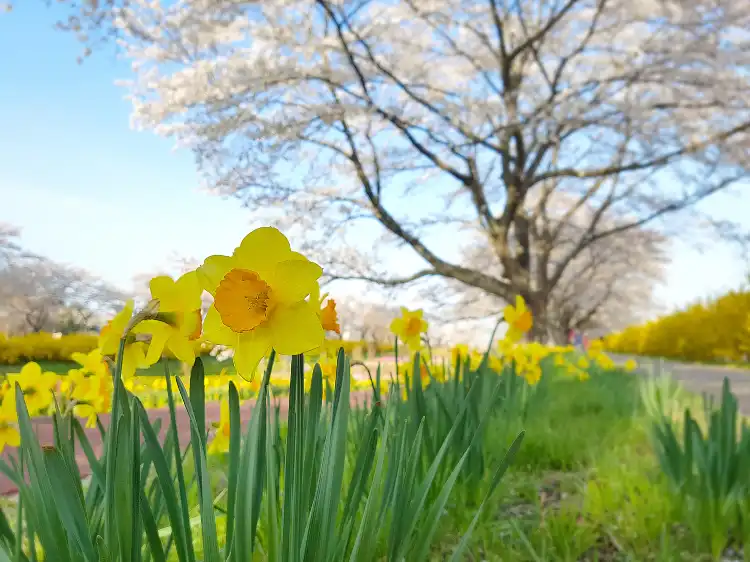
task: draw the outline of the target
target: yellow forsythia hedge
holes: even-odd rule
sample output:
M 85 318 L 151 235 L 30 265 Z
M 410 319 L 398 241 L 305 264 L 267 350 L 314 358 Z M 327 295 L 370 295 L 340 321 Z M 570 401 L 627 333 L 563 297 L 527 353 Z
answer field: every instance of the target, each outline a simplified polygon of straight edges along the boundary
M 9 338 L 0 333 L 0 364 L 17 364 L 32 361 L 46 360 L 51 361 L 60 361 L 69 360 L 72 353 L 77 352 L 87 353 L 97 346 L 97 336 L 89 334 L 76 334 L 61 336 L 57 338 L 48 333 L 41 332 Z
M 717 361 L 742 362 L 750 360 L 750 291 L 734 291 L 708 302 L 693 305 L 685 309 L 639 326 L 629 327 L 619 333 L 608 336 L 604 339 L 605 349 L 613 352 L 663 357 L 696 362 L 713 362 Z
M 88 353 L 97 347 L 98 336 L 93 334 L 77 334 L 63 335 L 57 337 L 49 333 L 41 332 L 22 336 L 8 337 L 0 332 L 0 364 L 9 365 L 14 365 L 32 361 L 68 361 L 74 352 Z M 207 345 L 196 342 L 201 354 L 209 353 L 211 348 Z M 169 352 L 165 349 L 165 355 L 170 356 Z

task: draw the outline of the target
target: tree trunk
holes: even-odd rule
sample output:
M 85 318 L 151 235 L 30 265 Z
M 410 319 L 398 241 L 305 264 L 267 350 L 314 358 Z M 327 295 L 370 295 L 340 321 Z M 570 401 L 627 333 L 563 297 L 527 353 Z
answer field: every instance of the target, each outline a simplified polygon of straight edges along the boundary
M 547 323 L 546 306 L 546 302 L 537 295 L 523 295 L 528 308 L 532 314 L 533 320 L 532 328 L 528 335 L 529 340 L 534 342 L 545 343 L 549 342 L 550 328 Z

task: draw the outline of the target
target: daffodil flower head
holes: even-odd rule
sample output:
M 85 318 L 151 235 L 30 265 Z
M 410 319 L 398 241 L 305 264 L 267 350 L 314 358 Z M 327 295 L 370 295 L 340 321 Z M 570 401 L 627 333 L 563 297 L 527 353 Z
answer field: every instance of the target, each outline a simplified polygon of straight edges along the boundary
M 217 454 L 227 452 L 229 449 L 230 433 L 230 418 L 229 405 L 227 400 L 222 400 L 220 407 L 220 420 L 216 428 L 215 434 L 211 442 L 208 447 L 208 454 Z
M 320 286 L 316 283 L 310 293 L 309 302 L 317 307 L 322 326 L 325 331 L 331 331 L 340 335 L 340 327 L 338 323 L 338 317 L 336 309 L 336 304 L 334 300 L 329 298 L 326 303 L 327 293 L 320 297 Z M 326 302 L 325 306 L 322 305 Z
M 521 295 L 517 295 L 515 306 L 508 304 L 504 310 L 504 318 L 508 326 L 505 338 L 515 342 L 519 341 L 524 334 L 531 330 L 533 323 L 533 319 L 531 313 L 527 310 L 525 301 Z
M 421 339 L 422 333 L 426 332 L 428 328 L 428 323 L 423 318 L 423 311 L 420 309 L 411 311 L 404 307 L 401 307 L 401 316 L 394 319 L 391 324 L 390 328 L 393 333 L 407 345 L 412 352 L 420 350 L 422 346 Z
M 81 366 L 83 372 L 99 376 L 109 376 L 109 368 L 100 349 L 97 348 L 86 354 L 79 352 L 73 352 L 70 358 Z
M 336 304 L 333 299 L 329 299 L 326 304 L 326 306 L 322 308 L 320 312 L 321 322 L 324 330 L 334 332 L 340 335 L 341 331 L 338 321 L 338 317 L 336 309 Z
M 170 276 L 156 276 L 149 283 L 152 299 L 159 303 L 158 312 L 153 319 L 145 319 L 132 328 L 135 334 L 150 334 L 151 340 L 145 359 L 145 363 L 152 364 L 158 361 L 166 347 L 181 361 L 191 366 L 195 360 L 195 347 L 193 343 L 200 337 L 202 328 L 201 297 L 203 290 L 199 281 L 197 272 L 191 271 L 183 275 L 175 281 Z
M 1 454 L 6 446 L 17 447 L 20 445 L 20 435 L 17 424 L 17 416 L 15 394 L 15 389 L 11 392 L 6 392 L 2 400 L 0 407 L 0 452 Z
M 24 400 L 31 415 L 35 415 L 44 411 L 52 405 L 54 398 L 52 391 L 57 384 L 58 379 L 54 372 L 43 372 L 39 364 L 35 362 L 29 362 L 24 365 L 19 373 L 11 373 L 7 375 L 8 388 L 5 395 L 15 395 L 15 386 L 17 382 L 24 396 Z
M 154 363 L 146 363 L 146 344 L 141 341 L 137 341 L 134 334 L 128 333 L 133 319 L 134 304 L 132 300 L 128 300 L 122 310 L 101 329 L 98 341 L 98 347 L 102 355 L 116 357 L 119 350 L 120 340 L 127 333 L 125 346 L 122 361 L 122 369 L 120 376 L 124 379 L 132 377 L 137 369 L 147 367 Z
M 264 227 L 250 232 L 231 256 L 214 255 L 207 258 L 197 271 L 201 284 L 215 299 L 204 320 L 204 336 L 213 343 L 230 347 L 234 350 L 233 361 L 238 374 L 245 378 L 252 377 L 260 361 L 273 347 L 279 354 L 290 355 L 305 353 L 320 346 L 325 338 L 317 303 L 305 300 L 312 292 L 319 289 L 318 280 L 322 273 L 321 267 L 291 249 L 288 239 L 276 228 Z
M 452 348 L 451 353 L 451 361 L 453 366 L 455 366 L 456 362 L 459 361 L 463 362 L 469 355 L 469 349 L 468 345 L 464 344 L 457 344 Z

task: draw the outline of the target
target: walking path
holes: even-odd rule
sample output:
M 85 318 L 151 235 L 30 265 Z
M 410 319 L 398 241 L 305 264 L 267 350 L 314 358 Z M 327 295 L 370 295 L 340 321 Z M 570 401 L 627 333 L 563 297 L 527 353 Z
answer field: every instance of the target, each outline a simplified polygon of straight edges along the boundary
M 648 375 L 658 376 L 664 374 L 668 374 L 678 381 L 689 391 L 700 394 L 704 392 L 715 396 L 720 397 L 724 377 L 729 379 L 731 390 L 737 399 L 741 414 L 750 415 L 750 369 L 745 369 L 738 367 L 718 366 L 684 363 L 660 359 L 610 354 L 619 363 L 631 358 L 639 364 L 639 370 Z

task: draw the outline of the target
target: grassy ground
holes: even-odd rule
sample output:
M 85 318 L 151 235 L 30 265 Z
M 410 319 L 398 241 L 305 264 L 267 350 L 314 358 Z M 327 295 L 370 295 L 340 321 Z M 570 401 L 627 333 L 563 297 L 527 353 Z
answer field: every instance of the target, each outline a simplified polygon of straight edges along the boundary
M 636 378 L 607 373 L 587 382 L 557 381 L 549 386 L 545 396 L 538 397 L 525 423 L 526 438 L 495 502 L 473 537 L 472 559 L 505 561 L 644 560 L 697 560 L 694 547 L 690 537 L 685 536 L 673 515 L 673 506 L 650 447 L 647 423 L 640 411 Z M 455 538 L 468 524 L 470 511 L 459 504 L 444 522 L 445 552 L 449 552 Z M 499 456 L 516 427 L 504 427 L 498 419 L 487 442 Z
M 499 414 L 491 421 L 485 441 L 487 467 L 496 466 L 513 438 L 523 428 L 527 436 L 515 460 L 473 534 L 466 560 L 551 562 L 594 561 L 655 561 L 666 562 L 711 560 L 680 519 L 651 447 L 648 422 L 640 402 L 639 377 L 618 372 L 599 372 L 584 382 L 553 376 L 544 380 L 531 401 L 524 419 L 508 419 Z M 470 523 L 476 509 L 476 494 L 468 487 L 459 485 L 454 491 L 440 524 L 439 540 L 433 551 L 432 560 L 447 560 Z M 213 485 L 218 496 L 226 486 L 227 466 L 219 456 L 210 458 Z M 207 373 L 218 372 L 223 365 L 208 357 L 205 363 Z M 46 362 L 44 369 L 65 372 L 72 365 Z M 479 485 L 480 492 L 490 484 L 488 479 Z M 191 473 L 189 455 L 185 472 Z M 372 545 L 374 551 L 380 552 L 380 545 Z M 0 365 L 0 372 L 12 370 Z
M 526 438 L 515 461 L 473 535 L 467 560 L 552 562 L 557 561 L 693 561 L 710 560 L 679 520 L 674 505 L 651 448 L 648 423 L 640 405 L 638 378 L 621 373 L 603 373 L 585 382 L 555 379 L 539 392 L 531 404 L 526 419 L 509 422 L 500 417 L 495 419 L 487 436 L 488 466 L 495 466 L 520 428 L 526 430 Z M 458 486 L 441 523 L 440 540 L 434 551 L 433 560 L 447 560 L 473 517 L 476 506 L 468 489 Z M 214 459 L 214 482 L 221 490 L 227 468 Z M 483 481 L 480 490 L 489 484 Z

